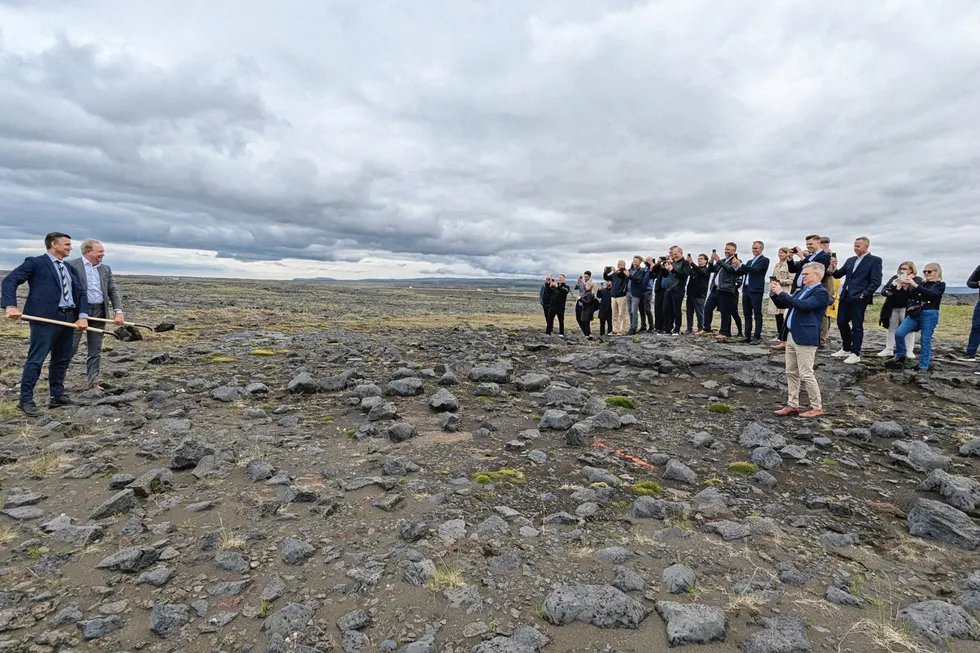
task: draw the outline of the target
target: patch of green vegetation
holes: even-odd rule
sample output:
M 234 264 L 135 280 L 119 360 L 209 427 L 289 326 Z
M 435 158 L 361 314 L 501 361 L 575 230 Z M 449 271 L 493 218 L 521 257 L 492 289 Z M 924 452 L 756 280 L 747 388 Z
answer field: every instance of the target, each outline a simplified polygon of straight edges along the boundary
M 704 485 L 715 488 L 719 488 L 724 486 L 724 481 L 720 478 L 716 477 L 712 477 L 704 481 Z
M 217 352 L 213 352 L 204 356 L 204 361 L 212 363 L 224 363 L 235 362 L 236 360 L 234 357 L 224 354 Z
M 707 405 L 707 411 L 717 414 L 728 414 L 732 412 L 732 409 L 729 404 L 721 402 L 714 402 Z
M 357 430 L 353 428 L 348 428 L 344 431 L 347 436 L 354 436 L 357 432 Z
M 18 417 L 23 415 L 17 407 L 15 402 L 4 400 L 0 402 L 0 419 L 6 419 Z
M 444 476 L 448 475 L 451 473 L 447 470 L 436 469 L 433 473 L 437 475 Z
M 660 484 L 652 481 L 644 481 L 640 480 L 633 484 L 629 489 L 633 494 L 644 496 L 654 496 L 662 494 L 662 488 Z
M 839 465 L 839 463 L 835 460 L 828 458 L 824 458 L 822 462 L 822 464 L 826 465 L 831 466 Z
M 334 416 L 330 415 L 326 415 L 322 417 L 321 417 L 320 421 L 326 423 L 334 422 L 336 419 Z
M 271 349 L 255 349 L 250 352 L 250 355 L 255 356 L 272 356 L 277 355 L 275 351 Z
M 258 613 L 258 617 L 263 619 L 267 617 L 271 613 L 272 603 L 266 600 L 261 600 Z
M 484 485 L 488 484 L 492 481 L 489 475 L 483 474 L 477 474 L 474 479 L 477 484 Z
M 496 471 L 483 471 L 472 474 L 474 478 L 479 484 L 482 477 L 489 479 L 481 484 L 485 484 L 491 481 L 496 481 L 514 484 L 522 484 L 526 483 L 526 478 L 521 471 L 509 468 L 502 468 Z
M 628 501 L 622 500 L 618 500 L 620 501 L 613 501 L 611 504 L 612 507 L 617 508 L 622 508 L 626 507 L 630 505 Z
M 642 341 L 643 340 L 639 337 L 634 337 L 632 341 L 634 342 L 632 343 L 641 343 Z
M 589 489 L 594 489 L 605 488 L 609 487 L 607 483 L 603 482 L 595 482 L 588 485 Z
M 27 557 L 32 560 L 36 560 L 40 559 L 43 554 L 45 550 L 45 548 L 35 545 L 28 547 L 27 552 Z
M 605 402 L 609 405 L 632 410 L 637 408 L 633 399 L 625 396 L 610 396 L 605 399 Z
M 756 465 L 750 462 L 732 462 L 728 468 L 730 472 L 747 475 L 756 473 L 758 469 Z

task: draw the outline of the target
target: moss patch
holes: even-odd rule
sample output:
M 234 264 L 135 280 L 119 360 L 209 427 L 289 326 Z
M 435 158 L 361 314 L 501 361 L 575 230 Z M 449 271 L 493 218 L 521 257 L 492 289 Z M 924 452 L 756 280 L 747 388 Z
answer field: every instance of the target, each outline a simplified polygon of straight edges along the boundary
M 479 483 L 483 484 L 492 481 L 504 482 L 514 484 L 522 484 L 526 483 L 526 478 L 522 472 L 518 470 L 507 468 L 502 468 L 496 471 L 483 471 L 473 474 L 474 479 Z M 481 483 L 480 478 L 485 478 L 489 480 Z
M 662 494 L 662 487 L 658 483 L 650 481 L 638 481 L 628 488 L 634 494 L 644 496 L 654 496 Z
M 709 403 L 707 407 L 708 411 L 717 414 L 728 414 L 732 412 L 732 409 L 729 404 L 720 402 L 713 403 Z
M 632 410 L 637 408 L 633 399 L 625 396 L 610 396 L 605 399 L 605 402 L 609 405 Z
M 755 464 L 748 462 L 732 462 L 728 468 L 730 472 L 741 474 L 751 474 L 755 473 L 759 470 Z

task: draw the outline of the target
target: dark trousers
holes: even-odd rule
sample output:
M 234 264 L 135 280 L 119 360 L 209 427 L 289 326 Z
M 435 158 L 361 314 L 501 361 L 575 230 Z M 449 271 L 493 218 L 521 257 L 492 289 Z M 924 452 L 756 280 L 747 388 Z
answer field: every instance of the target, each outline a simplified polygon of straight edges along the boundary
M 739 313 L 738 309 L 739 303 L 739 299 L 738 292 L 736 291 L 731 312 L 731 316 L 735 324 L 738 336 L 741 336 L 743 331 L 742 322 Z
M 686 304 L 687 314 L 687 330 L 689 333 L 694 331 L 694 320 L 695 314 L 697 319 L 697 330 L 699 331 L 703 329 L 704 320 L 703 322 L 705 301 L 705 297 L 694 297 L 688 296 Z
M 732 335 L 731 330 L 731 324 L 733 316 L 737 319 L 737 293 L 723 292 L 718 292 L 718 302 L 721 314 L 721 325 L 719 330 L 719 334 L 729 337 Z
M 762 306 L 763 304 L 763 292 L 744 291 L 742 298 L 742 307 L 744 315 L 745 327 L 744 334 L 746 339 L 753 338 L 757 340 L 761 339 L 761 335 L 763 320 Z M 755 321 L 753 334 L 753 317 Z
M 652 309 L 653 291 L 648 291 L 643 294 L 640 308 L 641 322 L 647 326 L 649 330 L 654 330 L 654 321 Z
M 775 317 L 776 327 L 778 334 L 779 339 L 783 340 L 782 333 L 784 326 L 784 315 L 780 314 L 776 314 Z
M 560 307 L 553 307 L 549 310 L 546 333 L 552 335 L 554 320 L 557 316 L 559 327 L 559 334 L 564 336 L 564 322 L 565 306 Z
M 973 312 L 971 332 L 970 333 L 966 352 L 968 357 L 972 357 L 976 355 L 979 347 L 980 347 L 980 301 L 978 301 Z
M 842 349 L 860 356 L 862 348 L 864 332 L 863 324 L 867 306 L 866 302 L 860 299 L 841 298 L 839 304 L 838 317 L 837 321 L 842 341 Z
M 594 307 L 585 307 L 580 303 L 576 303 L 576 319 L 584 335 L 588 337 L 591 336 L 591 324 L 594 314 Z
M 46 357 L 50 354 L 49 371 L 49 391 L 51 397 L 61 397 L 64 393 L 64 379 L 71 359 L 74 329 L 45 323 L 31 322 L 30 327 L 30 340 L 27 360 L 23 369 L 20 392 L 20 403 L 33 402 L 35 386 L 39 378 Z M 64 314 L 59 320 L 73 322 L 77 319 L 74 312 Z
M 703 308 L 703 330 L 710 332 L 713 319 L 714 310 L 719 307 L 719 297 L 720 293 L 714 288 L 708 295 Z
M 612 332 L 612 317 L 611 312 L 606 313 L 600 312 L 599 316 L 600 330 L 600 335 L 604 335 Z
M 664 327 L 665 331 L 679 333 L 681 329 L 683 318 L 682 308 L 684 293 L 684 288 L 679 288 L 666 291 L 664 300 L 665 306 L 665 322 Z
M 654 291 L 654 324 L 656 332 L 663 332 L 665 329 L 666 308 L 664 299 L 665 297 L 665 291 L 659 290 Z

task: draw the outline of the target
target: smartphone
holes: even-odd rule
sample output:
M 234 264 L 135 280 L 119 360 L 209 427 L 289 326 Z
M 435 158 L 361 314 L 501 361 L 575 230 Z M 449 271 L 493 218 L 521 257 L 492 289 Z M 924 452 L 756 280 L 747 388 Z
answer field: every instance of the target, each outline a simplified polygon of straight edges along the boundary
M 718 252 L 717 251 L 716 249 L 712 249 L 712 253 L 714 254 Z
M 778 276 L 777 278 L 774 274 L 773 276 L 770 276 L 769 279 L 771 281 L 778 281 Z
M 908 279 L 908 273 L 904 271 L 899 274 L 899 279 L 902 281 L 907 281 Z

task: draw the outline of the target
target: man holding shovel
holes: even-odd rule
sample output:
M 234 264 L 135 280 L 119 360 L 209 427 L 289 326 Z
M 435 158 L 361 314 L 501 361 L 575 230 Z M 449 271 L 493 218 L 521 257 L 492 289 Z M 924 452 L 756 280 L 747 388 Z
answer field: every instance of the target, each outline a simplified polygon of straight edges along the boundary
M 41 414 L 34 400 L 34 390 L 46 356 L 51 355 L 49 370 L 50 408 L 74 404 L 64 392 L 64 379 L 71 358 L 74 330 L 82 331 L 87 329 L 88 303 L 81 280 L 74 268 L 64 262 L 72 247 L 70 235 L 54 232 L 45 237 L 46 253 L 35 257 L 29 257 L 3 279 L 0 304 L 10 319 L 35 318 L 30 325 L 30 340 L 28 356 L 22 374 L 18 408 L 29 416 L 36 417 Z M 24 308 L 27 316 L 17 309 L 17 288 L 26 281 L 30 285 Z
M 84 239 L 81 245 L 81 257 L 67 261 L 70 266 L 74 267 L 82 282 L 82 289 L 86 294 L 89 310 L 89 317 L 96 321 L 109 316 L 109 305 L 111 301 L 114 312 L 112 323 L 121 327 L 124 322 L 122 304 L 111 269 L 102 263 L 105 253 L 104 245 L 95 239 Z M 89 387 L 95 387 L 99 376 L 103 334 L 89 329 L 86 333 L 87 343 L 86 376 Z M 76 355 L 83 333 L 75 331 L 73 338 L 72 356 Z

